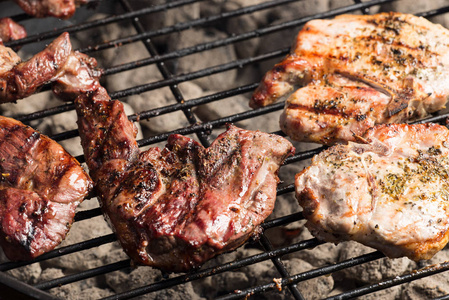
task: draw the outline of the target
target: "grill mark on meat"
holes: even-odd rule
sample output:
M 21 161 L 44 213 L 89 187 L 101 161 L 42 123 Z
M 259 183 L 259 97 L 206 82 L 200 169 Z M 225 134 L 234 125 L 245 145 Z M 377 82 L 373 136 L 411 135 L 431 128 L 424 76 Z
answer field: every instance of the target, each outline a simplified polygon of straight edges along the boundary
M 285 108 L 291 110 L 301 110 L 307 112 L 311 112 L 317 114 L 322 114 L 331 115 L 338 118 L 339 117 L 346 119 L 347 118 L 353 118 L 358 121 L 362 121 L 366 118 L 366 114 L 362 114 L 359 110 L 352 106 L 342 106 L 341 103 L 345 96 L 341 95 L 343 96 L 333 99 L 327 99 L 323 101 L 322 99 L 316 99 L 314 104 L 315 105 L 311 106 L 296 102 L 295 103 L 287 102 Z M 353 89 L 362 90 L 366 88 L 361 87 L 349 87 L 349 89 Z M 359 99 L 355 100 L 352 101 L 363 101 Z
M 8 159 L 12 160 L 17 163 L 17 169 L 14 169 L 7 172 L 7 177 L 2 178 L 12 185 L 18 184 L 20 179 L 23 179 L 19 175 L 21 172 L 20 168 L 25 168 L 28 164 L 26 158 L 29 154 L 32 149 L 36 144 L 40 138 L 40 134 L 36 132 L 32 132 L 28 137 L 28 129 L 23 126 L 19 125 L 15 125 L 5 130 L 0 128 L 0 133 L 2 137 L 0 144 L 0 147 L 13 147 L 17 149 L 17 152 L 14 156 L 6 158 L 3 157 L 3 160 Z M 1 163 L 0 167 L 4 173 L 5 172 Z

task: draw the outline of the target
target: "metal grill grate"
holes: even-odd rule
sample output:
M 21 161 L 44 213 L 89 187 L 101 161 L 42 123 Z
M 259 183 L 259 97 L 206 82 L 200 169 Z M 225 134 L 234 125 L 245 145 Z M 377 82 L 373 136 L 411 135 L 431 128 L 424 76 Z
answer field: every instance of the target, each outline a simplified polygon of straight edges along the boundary
M 112 98 L 121 99 L 168 87 L 174 100 L 172 104 L 148 110 L 140 111 L 128 117 L 135 122 L 177 112 L 182 112 L 189 125 L 158 134 L 145 136 L 139 140 L 139 146 L 144 147 L 165 141 L 170 134 L 194 135 L 203 145 L 208 146 L 211 132 L 230 122 L 249 120 L 283 110 L 283 103 L 277 103 L 261 109 L 245 111 L 203 122 L 199 121 L 193 110 L 202 105 L 218 101 L 225 105 L 228 100 L 240 95 L 249 95 L 259 82 L 253 82 L 192 99 L 187 99 L 178 85 L 186 82 L 252 66 L 274 59 L 278 59 L 288 53 L 289 48 L 285 47 L 253 56 L 239 59 L 191 72 L 179 74 L 174 74 L 166 64 L 173 60 L 254 39 L 260 39 L 269 34 L 275 34 L 290 30 L 297 30 L 308 21 L 317 18 L 327 18 L 346 13 L 368 13 L 393 0 L 354 1 L 345 6 L 304 17 L 288 20 L 251 31 L 197 44 L 175 51 L 166 51 L 155 45 L 153 39 L 198 28 L 205 28 L 232 18 L 237 18 L 297 2 L 292 0 L 270 1 L 192 20 L 161 28 L 146 30 L 139 18 L 159 12 L 170 10 L 183 10 L 186 6 L 200 1 L 191 0 L 169 1 L 164 4 L 133 11 L 128 0 L 104 1 L 104 5 L 118 6 L 119 13 L 91 21 L 87 20 L 77 21 L 31 35 L 24 39 L 7 43 L 10 47 L 31 45 L 43 41 L 47 42 L 66 31 L 73 35 L 94 29 L 101 30 L 111 24 L 127 23 L 135 29 L 135 34 L 110 40 L 105 43 L 81 45 L 79 51 L 99 58 L 105 50 L 143 44 L 147 52 L 147 57 L 118 65 L 103 65 L 105 78 L 153 65 L 157 67 L 160 79 L 150 82 L 144 82 L 128 88 L 109 92 Z M 230 262 L 200 269 L 187 274 L 179 274 L 104 298 L 109 299 L 128 299 L 232 271 L 264 261 L 271 261 L 278 274 L 279 282 L 271 282 L 237 291 L 230 290 L 218 299 L 238 299 L 262 293 L 275 292 L 281 287 L 289 293 L 292 299 L 309 299 L 308 295 L 302 293 L 297 283 L 383 258 L 382 254 L 376 251 L 297 274 L 290 274 L 284 264 L 283 259 L 285 255 L 316 247 L 323 243 L 315 239 L 304 240 L 277 248 L 266 234 L 261 234 L 258 244 L 253 243 L 252 247 L 259 247 L 262 251 L 258 254 L 237 259 Z M 112 233 L 65 246 L 45 254 L 30 262 L 6 262 L 0 264 L 0 298 L 10 299 L 55 299 L 48 291 L 53 288 L 120 270 L 126 271 L 132 267 L 130 260 L 117 261 L 72 274 L 31 285 L 27 284 L 8 275 L 6 271 L 18 269 L 38 262 L 43 263 L 52 259 L 115 242 L 116 238 Z M 449 262 L 440 263 L 372 284 L 344 291 L 328 299 L 346 299 L 364 295 L 449 270 Z M 74 110 L 74 105 L 70 102 L 23 115 L 14 115 L 17 120 L 33 125 L 51 116 Z M 266 221 L 262 226 L 265 232 L 302 220 L 302 214 L 298 212 Z M 324 148 L 318 147 L 307 151 L 300 151 L 286 160 L 285 165 L 296 164 L 310 158 Z M 102 215 L 99 207 L 77 212 L 75 222 L 87 220 Z M 51 134 L 52 139 L 63 141 L 79 137 L 76 129 Z M 293 178 L 278 187 L 278 196 L 288 196 L 293 198 Z M 425 17 L 433 17 L 449 12 L 449 5 L 419 14 Z M 449 114 L 441 114 L 424 120 L 444 123 Z M 29 23 L 30 17 L 21 14 L 12 17 L 17 21 Z M 82 163 L 85 159 L 77 152 L 77 159 Z M 34 101 L 31 97 L 22 101 Z M 284 135 L 279 130 L 274 133 Z

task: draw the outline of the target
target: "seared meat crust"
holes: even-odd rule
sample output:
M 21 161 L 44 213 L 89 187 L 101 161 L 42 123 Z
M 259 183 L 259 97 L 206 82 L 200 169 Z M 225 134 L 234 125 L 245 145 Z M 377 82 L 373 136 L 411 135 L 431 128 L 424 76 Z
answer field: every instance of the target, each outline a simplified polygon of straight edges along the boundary
M 19 24 L 15 22 L 10 18 L 1 18 L 0 21 L 0 44 L 10 41 L 20 39 L 26 37 L 26 32 L 24 27 Z
M 33 94 L 46 83 L 51 83 L 58 82 L 53 89 L 56 95 L 65 100 L 74 100 L 79 93 L 89 90 L 94 90 L 99 87 L 98 79 L 101 75 L 101 70 L 94 69 L 97 64 L 95 59 L 76 51 L 72 51 L 72 47 L 68 33 L 63 33 L 50 44 L 42 51 L 26 61 L 22 62 L 15 52 L 8 48 L 0 45 L 0 84 L 0 103 L 13 102 L 19 99 L 27 97 Z
M 38 18 L 49 17 L 54 17 L 63 19 L 67 19 L 71 17 L 75 12 L 77 6 L 84 4 L 88 2 L 88 0 L 14 0 L 26 13 L 30 15 Z
M 92 188 L 92 181 L 77 161 L 58 144 L 45 136 L 18 121 L 0 116 L 0 239 L 0 243 L 7 257 L 12 260 L 28 260 L 36 257 L 55 248 L 65 237 L 73 221 L 75 210 Z
M 297 198 L 307 221 L 306 225 L 313 235 L 322 240 L 336 243 L 346 240 L 353 240 L 377 249 L 392 258 L 406 256 L 413 260 L 429 259 L 447 244 L 449 237 L 449 149 L 448 143 L 449 131 L 446 127 L 434 124 L 408 125 L 377 125 L 363 136 L 366 143 L 353 143 L 335 145 L 314 157 L 311 166 L 296 175 L 295 186 Z
M 264 106 L 281 99 L 287 98 L 284 111 L 280 120 L 281 129 L 292 138 L 296 140 L 330 144 L 347 140 L 354 140 L 375 124 L 398 123 L 420 118 L 445 107 L 449 93 L 449 31 L 441 26 L 412 15 L 397 13 L 383 13 L 374 15 L 343 15 L 331 20 L 314 20 L 307 23 L 299 33 L 291 53 L 266 74 L 251 98 L 250 106 L 254 108 Z
M 245 130 L 231 126 L 206 149 L 191 138 L 178 135 L 170 135 L 165 149 L 153 148 L 140 153 L 135 139 L 136 128 L 127 118 L 120 101 L 111 101 L 103 87 L 94 92 L 80 95 L 75 101 L 81 138 L 87 163 L 104 211 L 126 252 L 136 263 L 149 265 L 168 271 L 186 271 L 199 266 L 209 259 L 219 254 L 236 248 L 253 235 L 257 235 L 259 226 L 272 211 L 276 197 L 277 173 L 279 167 L 287 156 L 293 153 L 294 148 L 288 141 L 281 137 L 264 133 Z

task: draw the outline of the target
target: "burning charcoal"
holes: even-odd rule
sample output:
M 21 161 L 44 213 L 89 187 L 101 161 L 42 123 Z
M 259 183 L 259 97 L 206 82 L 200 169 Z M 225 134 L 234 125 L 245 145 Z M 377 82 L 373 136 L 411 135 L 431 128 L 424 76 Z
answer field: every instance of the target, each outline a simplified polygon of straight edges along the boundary
M 237 59 L 233 45 L 228 45 L 226 46 L 217 48 L 180 58 L 173 63 L 171 65 L 174 74 L 182 74 L 197 71 L 209 67 L 234 61 Z M 190 35 L 183 34 L 179 34 L 168 41 L 168 50 L 173 51 L 195 45 L 196 44 L 214 41 L 218 39 L 226 38 L 225 34 L 217 30 L 208 31 L 196 30 L 192 30 Z M 236 80 L 237 70 L 231 70 L 193 80 L 193 82 L 197 84 L 205 90 L 220 90 L 232 88 L 237 86 Z
M 418 300 L 419 299 L 431 299 L 446 296 L 449 292 L 449 280 L 447 274 L 441 273 L 442 274 L 437 274 L 431 277 L 424 278 L 408 283 L 403 287 L 402 294 L 402 299 Z
M 377 282 L 381 280 L 391 278 L 404 273 L 409 269 L 411 262 L 408 258 L 400 258 L 394 259 L 386 258 L 383 258 L 345 269 L 341 271 L 344 277 L 350 280 L 364 284 Z M 354 257 L 373 252 L 373 249 L 362 245 L 358 243 L 350 241 L 351 242 L 345 242 L 344 247 L 342 247 L 338 261 L 346 260 Z

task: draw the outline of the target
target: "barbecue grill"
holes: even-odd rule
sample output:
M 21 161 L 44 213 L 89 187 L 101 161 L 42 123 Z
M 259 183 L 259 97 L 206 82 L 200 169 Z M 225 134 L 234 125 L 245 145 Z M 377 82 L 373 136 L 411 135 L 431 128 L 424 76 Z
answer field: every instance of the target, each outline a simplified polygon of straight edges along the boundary
M 150 104 L 154 101 L 152 92 L 165 90 L 171 101 L 131 113 L 128 118 L 141 124 L 143 134 L 139 141 L 139 147 L 145 147 L 163 144 L 170 134 L 175 133 L 192 136 L 207 147 L 216 133 L 222 131 L 225 123 L 239 123 L 250 129 L 258 129 L 258 125 L 273 119 L 277 125 L 278 115 L 283 108 L 283 102 L 254 110 L 247 107 L 247 101 L 267 68 L 287 54 L 294 35 L 307 21 L 317 18 L 329 18 L 343 13 L 368 14 L 382 10 L 393 0 L 343 1 L 340 6 L 331 5 L 324 10 L 284 19 L 275 19 L 274 12 L 301 4 L 306 1 L 286 0 L 259 2 L 253 5 L 238 6 L 225 10 L 207 10 L 198 16 L 192 15 L 182 20 L 174 18 L 175 23 L 159 26 L 147 21 L 161 13 L 185 14 L 191 6 L 202 2 L 197 0 L 161 1 L 157 4 L 141 8 L 128 0 L 104 0 L 100 3 L 92 2 L 78 10 L 73 18 L 68 21 L 52 20 L 51 27 L 44 28 L 28 25 L 42 23 L 48 20 L 31 18 L 19 12 L 8 16 L 25 25 L 30 30 L 27 38 L 11 42 L 6 46 L 37 50 L 66 30 L 79 40 L 78 50 L 97 58 L 104 71 L 103 80 L 113 98 L 129 102 L 136 96 Z M 336 283 L 340 272 L 384 259 L 384 255 L 374 249 L 367 253 L 316 265 L 308 270 L 293 273 L 288 266 L 288 257 L 320 247 L 323 243 L 314 238 L 301 238 L 300 230 L 303 218 L 294 198 L 293 176 L 283 176 L 284 170 L 300 170 L 312 156 L 324 149 L 320 145 L 307 145 L 308 149 L 299 145 L 295 156 L 287 159 L 280 173 L 282 181 L 278 188 L 278 197 L 294 207 L 287 213 L 277 213 L 262 225 L 263 230 L 258 239 L 248 243 L 240 248 L 251 249 L 240 256 L 234 252 L 220 256 L 199 269 L 185 274 L 161 274 L 161 278 L 126 288 L 115 289 L 109 282 L 109 294 L 101 296 L 102 299 L 129 299 L 145 295 L 156 295 L 162 291 L 170 290 L 174 298 L 185 299 L 181 292 L 183 285 L 210 280 L 220 281 L 226 273 L 242 274 L 250 278 L 247 268 L 263 262 L 276 274 L 263 282 L 247 280 L 248 286 L 230 287 L 213 295 L 216 299 L 264 298 L 285 299 L 308 299 L 312 297 L 299 285 L 304 281 L 315 290 L 313 279 L 334 277 Z M 81 257 L 88 251 L 95 251 L 106 245 L 117 243 L 113 232 L 66 244 L 29 262 L 0 262 L 0 299 L 60 299 L 50 292 L 55 289 L 86 281 L 96 281 L 102 288 L 106 286 L 105 278 L 113 273 L 128 276 L 136 267 L 124 255 L 110 258 L 88 268 L 35 282 L 14 277 L 14 272 L 38 264 L 44 271 L 54 260 L 76 254 Z M 419 263 L 395 276 L 364 284 L 336 284 L 327 299 L 345 299 L 362 296 L 380 291 L 389 292 L 396 287 L 449 270 L 449 262 L 432 260 L 432 264 Z M 228 47 L 256 41 L 263 43 L 274 35 L 287 37 L 285 43 L 271 44 L 263 51 L 232 56 L 227 61 L 186 71 L 182 69 L 182 61 L 205 55 L 215 50 L 227 51 Z M 44 87 L 41 92 L 19 102 L 20 107 L 31 106 L 33 111 L 9 113 L 17 119 L 38 129 L 49 118 L 74 111 L 73 103 L 54 102 L 44 109 L 35 104 L 49 89 Z M 219 80 L 236 75 L 233 85 L 191 97 L 185 90 L 184 84 L 204 79 Z M 209 40 L 187 43 L 185 47 L 174 49 L 167 40 L 182 41 L 185 34 L 198 29 L 226 33 Z M 272 21 L 243 32 L 231 32 L 225 25 L 230 19 L 237 23 L 260 13 Z M 95 206 L 96 198 L 84 200 L 91 203 L 88 209 L 81 209 L 77 212 L 73 231 L 77 230 L 77 224 L 87 224 L 95 218 L 102 218 L 100 208 Z M 57 128 L 50 128 L 50 137 L 62 143 L 73 141 L 80 143 L 74 120 L 72 125 L 58 132 Z M 141 71 L 152 67 L 152 78 L 135 78 L 129 86 L 114 89 L 112 85 L 131 72 Z M 161 132 L 152 131 L 144 126 L 161 116 L 174 119 L 179 122 Z M 123 64 L 113 60 L 123 50 L 133 53 L 135 47 L 143 48 L 145 56 L 139 57 L 132 55 Z M 449 6 L 431 8 L 416 14 L 428 18 L 442 16 L 449 11 Z M 201 107 L 214 104 L 220 106 L 216 115 L 201 116 Z M 445 124 L 448 114 L 441 113 L 421 121 Z M 259 69 L 258 77 L 241 80 L 249 69 Z M 95 36 L 99 31 L 109 35 L 97 42 Z M 245 110 L 234 108 L 237 101 L 244 101 Z M 449 299 L 449 294 L 439 293 L 437 299 Z M 80 162 L 84 161 L 81 152 L 73 153 Z M 271 132 L 283 135 L 279 128 L 268 128 Z M 212 1 L 219 7 L 228 1 Z M 278 236 L 284 234 L 289 237 L 280 242 Z M 112 58 L 108 61 L 101 58 L 106 53 Z M 120 27 L 131 29 L 115 32 Z M 7 113 L 8 106 L 0 110 Z

